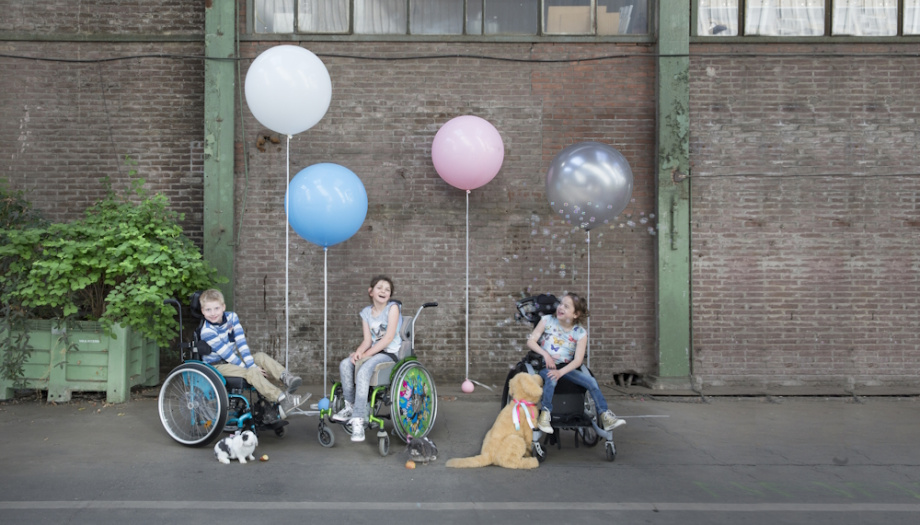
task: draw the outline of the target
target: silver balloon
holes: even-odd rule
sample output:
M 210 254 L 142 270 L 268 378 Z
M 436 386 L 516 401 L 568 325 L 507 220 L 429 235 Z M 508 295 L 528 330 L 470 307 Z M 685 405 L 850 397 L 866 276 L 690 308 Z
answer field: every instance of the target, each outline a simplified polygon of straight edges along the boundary
M 568 222 L 589 230 L 601 224 L 607 224 L 621 213 L 630 202 L 633 184 L 633 174 L 625 157 L 614 148 L 597 142 L 583 142 L 566 147 L 554 157 L 546 174 L 546 193 L 550 206 Z

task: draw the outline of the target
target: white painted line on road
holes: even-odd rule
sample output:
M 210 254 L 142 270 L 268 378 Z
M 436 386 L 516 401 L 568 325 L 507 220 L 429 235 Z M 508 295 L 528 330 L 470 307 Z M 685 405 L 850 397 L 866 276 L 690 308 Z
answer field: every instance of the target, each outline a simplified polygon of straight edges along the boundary
M 430 511 L 532 511 L 536 510 L 570 512 L 671 511 L 690 512 L 793 512 L 828 513 L 851 512 L 875 512 L 879 513 L 902 512 L 920 513 L 920 504 L 870 503 L 826 504 L 791 503 L 752 503 L 748 504 L 714 503 L 644 502 L 607 503 L 595 502 L 473 502 L 342 502 L 324 501 L 320 502 L 210 501 L 0 501 L 0 510 L 109 510 L 240 510 L 272 510 L 326 510 L 395 511 L 423 510 Z

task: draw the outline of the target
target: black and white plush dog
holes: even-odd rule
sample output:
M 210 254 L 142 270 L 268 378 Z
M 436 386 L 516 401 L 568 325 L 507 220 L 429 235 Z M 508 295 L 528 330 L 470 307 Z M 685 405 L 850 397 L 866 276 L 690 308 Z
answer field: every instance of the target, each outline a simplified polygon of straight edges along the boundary
M 215 445 L 214 450 L 215 456 L 220 463 L 229 464 L 231 459 L 238 459 L 240 463 L 245 463 L 249 460 L 255 460 L 254 451 L 259 442 L 256 436 L 252 431 L 248 431 L 238 432 L 222 439 Z

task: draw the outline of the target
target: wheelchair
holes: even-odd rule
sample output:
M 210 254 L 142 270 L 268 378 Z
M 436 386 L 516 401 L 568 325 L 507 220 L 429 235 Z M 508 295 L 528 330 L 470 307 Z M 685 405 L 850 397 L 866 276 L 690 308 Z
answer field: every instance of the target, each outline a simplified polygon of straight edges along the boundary
M 166 299 L 163 304 L 171 304 L 177 308 L 179 323 L 179 350 L 182 363 L 169 373 L 163 383 L 158 398 L 158 409 L 161 422 L 166 431 L 176 441 L 189 447 L 202 447 L 211 444 L 220 433 L 250 430 L 256 433 L 269 429 L 279 437 L 283 436 L 288 421 L 281 419 L 277 404 L 270 402 L 258 393 L 245 379 L 237 377 L 225 377 L 212 366 L 200 360 L 212 350 L 205 342 L 200 340 L 200 331 L 204 320 L 200 310 L 199 296 L 201 292 L 196 292 L 190 295 L 190 308 L 192 316 L 200 321 L 190 341 L 182 341 L 183 328 L 181 304 L 175 298 Z
M 414 317 L 401 316 L 398 329 L 402 342 L 397 361 L 377 364 L 370 382 L 367 425 L 371 429 L 377 428 L 378 450 L 381 456 L 387 456 L 390 448 L 390 438 L 385 428 L 385 420 L 391 420 L 393 432 L 403 441 L 424 437 L 432 430 L 437 414 L 437 394 L 435 384 L 429 371 L 419 363 L 415 354 L 415 329 L 417 320 L 425 308 L 438 306 L 438 302 L 426 302 L 418 309 Z M 351 423 L 335 421 L 331 417 L 344 407 L 345 401 L 341 382 L 335 382 L 330 388 L 328 408 L 320 410 L 317 437 L 323 447 L 333 447 L 336 438 L 329 425 L 334 424 L 342 425 L 347 434 L 352 434 Z M 359 361 L 354 369 L 356 374 L 363 361 Z M 395 301 L 399 306 L 401 311 L 402 306 L 399 301 Z
M 545 434 L 537 428 L 533 429 L 532 455 L 542 463 L 546 457 L 546 451 L 549 446 L 554 445 L 561 450 L 560 430 L 570 430 L 574 432 L 574 447 L 578 447 L 580 443 L 588 447 L 595 447 L 603 436 L 605 452 L 607 461 L 614 461 L 617 453 L 612 432 L 606 431 L 598 425 L 597 418 L 598 414 L 593 399 L 586 389 L 569 381 L 564 376 L 558 381 L 553 398 L 553 410 L 551 416 L 551 424 L 554 430 L 554 434 Z M 555 296 L 548 294 L 541 294 L 516 301 L 516 320 L 529 322 L 534 329 L 543 316 L 555 314 L 559 301 Z M 524 372 L 536 374 L 545 367 L 543 356 L 533 351 L 528 351 L 527 355 L 512 367 L 505 381 L 501 401 L 502 408 L 509 402 L 509 383 L 511 378 L 518 373 Z M 580 369 L 594 376 L 585 364 Z

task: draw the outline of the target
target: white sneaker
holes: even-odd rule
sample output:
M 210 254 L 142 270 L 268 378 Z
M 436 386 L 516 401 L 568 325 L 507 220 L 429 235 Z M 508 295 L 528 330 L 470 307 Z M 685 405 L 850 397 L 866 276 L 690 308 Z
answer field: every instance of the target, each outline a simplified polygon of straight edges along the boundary
M 278 401 L 280 417 L 285 420 L 289 414 L 309 399 L 310 395 L 304 396 L 282 393 L 282 394 Z
M 352 430 L 351 439 L 352 442 L 361 442 L 365 441 L 364 418 L 353 418 L 348 422 L 351 426 Z
M 548 434 L 553 434 L 554 430 L 551 424 L 551 413 L 546 410 L 542 410 L 538 418 L 537 423 L 537 427 L 542 431 Z
M 614 429 L 626 424 L 625 420 L 617 418 L 615 414 L 609 410 L 607 410 L 600 415 L 600 423 L 604 430 L 608 432 Z
M 352 417 L 353 411 L 353 405 L 346 401 L 345 403 L 345 407 L 337 413 L 332 416 L 332 419 L 336 421 L 343 422 L 349 421 Z

